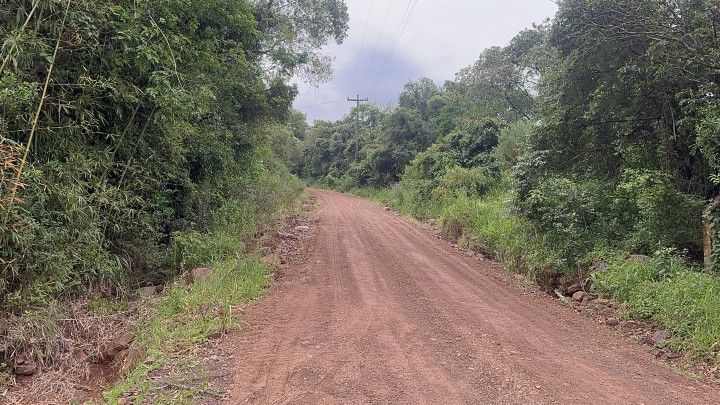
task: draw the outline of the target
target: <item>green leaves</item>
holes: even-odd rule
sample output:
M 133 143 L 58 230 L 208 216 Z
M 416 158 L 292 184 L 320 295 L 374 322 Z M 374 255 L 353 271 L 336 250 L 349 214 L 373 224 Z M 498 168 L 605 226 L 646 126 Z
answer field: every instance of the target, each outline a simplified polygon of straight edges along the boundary
M 170 247 L 177 234 L 202 235 L 218 226 L 213 214 L 225 206 L 262 204 L 270 210 L 277 202 L 254 199 L 277 185 L 264 183 L 269 171 L 285 173 L 272 155 L 267 127 L 282 125 L 297 91 L 282 78 L 265 80 L 272 75 L 261 50 L 266 43 L 292 43 L 288 50 L 293 57 L 317 51 L 313 46 L 331 36 L 342 38 L 348 21 L 343 1 L 324 1 L 335 9 L 316 17 L 317 2 L 291 2 L 269 11 L 280 16 L 292 8 L 290 29 L 297 32 L 277 31 L 263 24 L 263 14 L 248 1 L 174 0 L 72 1 L 65 28 L 60 35 L 66 0 L 38 1 L 36 9 L 25 1 L 0 8 L 0 58 L 7 61 L 0 73 L 0 144 L 2 151 L 0 186 L 0 205 L 6 206 L 5 193 L 14 178 L 18 149 L 24 146 L 49 63 L 55 67 L 41 114 L 18 201 L 10 212 L 0 212 L 0 309 L 21 308 L 57 294 L 80 292 L 108 273 L 116 283 L 135 285 L 161 282 L 179 272 Z M 59 53 L 54 60 L 51 55 L 59 36 Z M 238 213 L 237 221 L 250 221 Z M 287 179 L 279 183 L 289 188 Z

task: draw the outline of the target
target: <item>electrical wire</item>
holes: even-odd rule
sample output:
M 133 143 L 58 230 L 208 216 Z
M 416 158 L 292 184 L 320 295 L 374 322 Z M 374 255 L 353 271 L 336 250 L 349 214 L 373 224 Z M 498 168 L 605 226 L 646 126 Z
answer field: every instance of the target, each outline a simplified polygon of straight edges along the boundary
M 360 61 L 364 50 L 365 41 L 370 19 L 375 2 L 375 0 L 371 0 L 370 6 L 365 25 L 362 38 L 360 51 L 357 58 L 353 76 L 353 79 L 351 87 L 355 88 L 354 87 L 357 80 L 357 75 L 359 68 Z
M 336 99 L 338 100 L 334 100 L 318 103 L 317 104 L 298 106 L 294 108 L 308 108 L 320 106 L 329 104 L 341 102 L 345 102 L 347 100 L 343 99 Z
M 381 30 L 375 45 L 367 68 L 362 82 L 360 86 L 361 89 L 365 87 L 366 82 L 376 56 L 379 45 L 383 36 L 384 30 L 388 21 L 390 14 L 391 8 L 394 0 L 389 0 L 388 6 Z
M 410 0 L 407 7 L 396 36 L 392 45 L 391 50 L 386 58 L 382 68 L 369 93 L 371 98 L 373 96 L 378 85 L 381 81 L 394 55 L 399 47 L 399 45 L 410 22 L 420 0 Z

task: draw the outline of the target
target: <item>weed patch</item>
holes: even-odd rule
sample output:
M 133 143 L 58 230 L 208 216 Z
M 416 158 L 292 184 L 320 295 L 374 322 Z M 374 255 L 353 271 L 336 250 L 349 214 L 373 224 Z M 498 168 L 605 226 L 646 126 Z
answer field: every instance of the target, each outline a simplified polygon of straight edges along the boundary
M 150 386 L 145 377 L 151 372 L 163 366 L 174 353 L 183 352 L 193 346 L 206 342 L 212 334 L 237 326 L 239 308 L 259 297 L 268 286 L 271 280 L 271 269 L 262 263 L 256 255 L 245 258 L 232 258 L 212 264 L 213 273 L 209 279 L 186 286 L 183 281 L 178 281 L 167 288 L 166 293 L 152 304 L 156 307 L 155 313 L 146 325 L 139 331 L 136 343 L 146 354 L 145 361 L 129 373 L 123 381 L 105 393 L 105 399 L 112 403 L 117 403 L 118 399 L 126 395 L 132 395 L 135 401 L 142 402 L 146 396 L 150 394 Z
M 671 345 L 676 349 L 682 349 L 704 357 L 711 357 L 720 362 L 720 283 L 720 279 L 712 275 L 700 272 L 686 264 L 681 258 L 660 253 L 650 260 L 640 261 L 619 257 L 611 260 L 606 271 L 594 273 L 593 278 L 595 289 L 602 294 L 615 300 L 627 304 L 629 316 L 651 320 L 672 333 Z

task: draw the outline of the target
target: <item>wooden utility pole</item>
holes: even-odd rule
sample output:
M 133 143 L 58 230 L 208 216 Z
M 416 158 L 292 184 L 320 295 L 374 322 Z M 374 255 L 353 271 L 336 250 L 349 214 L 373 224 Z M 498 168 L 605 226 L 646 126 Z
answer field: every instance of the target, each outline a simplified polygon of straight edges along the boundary
M 349 102 L 356 102 L 357 107 L 356 110 L 356 121 L 355 130 L 356 140 L 355 157 L 356 162 L 359 157 L 359 141 L 360 143 L 359 135 L 360 115 L 360 111 L 359 109 L 362 102 L 368 102 L 370 99 L 366 98 L 361 99 L 359 93 L 354 99 L 348 97 L 347 100 Z

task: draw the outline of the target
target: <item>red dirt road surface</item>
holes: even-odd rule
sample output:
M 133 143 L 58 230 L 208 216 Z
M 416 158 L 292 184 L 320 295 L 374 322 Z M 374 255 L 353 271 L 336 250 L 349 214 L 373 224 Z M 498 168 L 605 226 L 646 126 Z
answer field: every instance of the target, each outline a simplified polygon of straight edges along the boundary
M 419 227 L 362 199 L 322 190 L 310 190 L 321 202 L 310 218 L 318 221 L 305 250 L 281 279 L 277 288 L 246 312 L 244 329 L 230 343 L 234 357 L 233 381 L 226 398 L 227 403 L 305 403 L 309 404 L 388 403 L 438 404 L 453 403 L 556 403 L 643 404 L 720 403 L 720 390 L 681 376 L 652 356 L 646 348 L 576 313 L 550 297 L 530 293 L 506 280 L 495 263 L 463 254 Z

